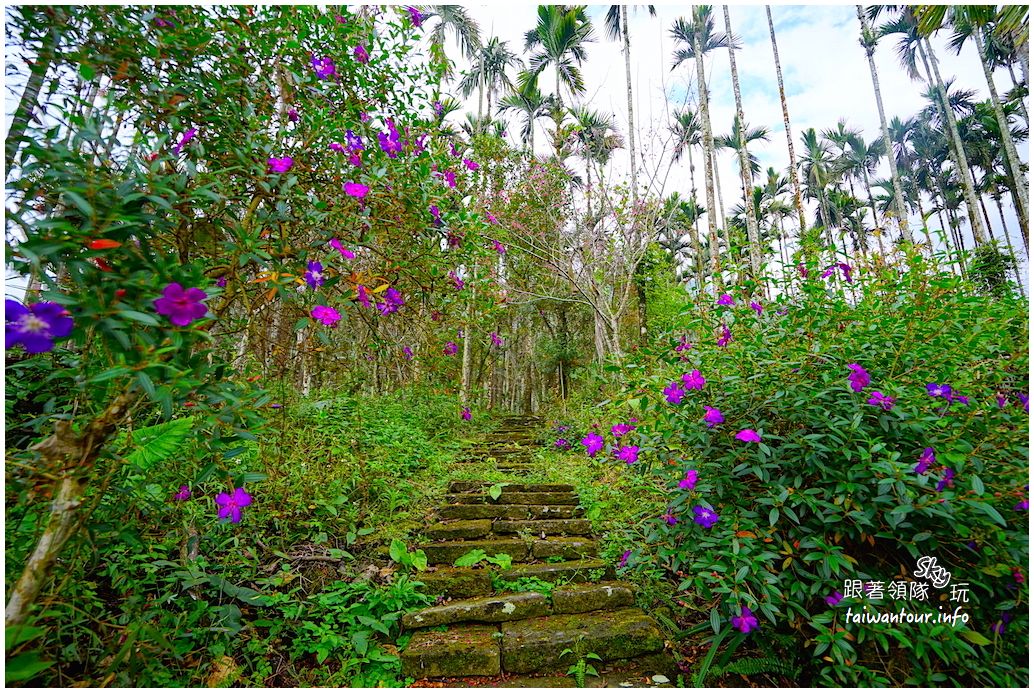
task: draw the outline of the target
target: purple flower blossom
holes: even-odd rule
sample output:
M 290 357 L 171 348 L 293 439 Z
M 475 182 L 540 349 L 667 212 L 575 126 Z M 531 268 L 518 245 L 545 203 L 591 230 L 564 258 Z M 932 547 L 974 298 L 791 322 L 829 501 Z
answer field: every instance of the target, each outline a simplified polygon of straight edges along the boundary
M 460 155 L 460 153 L 456 146 L 455 142 L 450 142 L 450 155 L 455 157 Z
M 307 266 L 307 270 L 304 275 L 305 282 L 312 288 L 315 288 L 323 285 L 325 281 L 325 278 L 322 272 L 323 268 L 321 263 L 317 261 L 310 261 Z
M 431 205 L 429 208 L 429 211 L 432 217 L 435 226 L 440 227 L 445 223 L 443 222 L 439 208 L 435 205 Z
M 451 171 L 446 171 L 444 174 L 444 179 L 447 184 L 449 188 L 457 188 L 457 181 L 455 172 Z
M 359 43 L 353 50 L 353 54 L 355 58 L 359 63 L 364 64 L 369 63 L 370 57 L 367 51 L 363 45 Z
M 1029 413 L 1029 395 L 1025 393 L 1015 392 L 1017 398 L 1023 406 L 1025 412 Z
M 763 312 L 763 307 L 759 302 L 752 301 L 750 304 L 750 308 L 756 312 L 760 316 Z
M 387 315 L 395 312 L 404 305 L 404 301 L 400 293 L 393 287 L 389 287 L 384 294 L 384 302 L 377 303 L 377 307 L 382 315 Z
M 351 182 L 347 182 L 343 185 L 343 189 L 346 194 L 361 200 L 367 195 L 370 189 L 368 186 L 359 183 Z
M 418 9 L 412 6 L 408 6 L 404 9 L 409 13 L 410 17 L 412 23 L 415 28 L 420 28 L 424 19 L 424 17 Z
M 273 173 L 284 173 L 290 170 L 293 165 L 293 158 L 287 155 L 286 157 L 278 158 L 273 157 L 269 158 L 267 162 L 269 171 Z
M 953 488 L 953 480 L 955 476 L 955 472 L 950 468 L 945 468 L 942 478 L 936 485 L 936 491 L 941 492 L 946 487 Z
M 463 163 L 469 171 L 474 171 L 478 170 L 479 166 L 477 163 L 470 159 L 464 158 Z
M 403 346 L 403 353 L 406 360 L 413 360 L 414 356 L 413 349 L 409 346 Z
M 969 406 L 969 400 L 967 396 L 960 395 L 954 394 L 949 402 L 957 402 L 965 406 Z
M 734 627 L 745 634 L 749 633 L 753 630 L 758 630 L 759 626 L 757 618 L 753 615 L 752 611 L 744 605 L 741 609 L 740 615 L 732 618 L 731 622 Z
M 299 112 L 294 108 L 288 109 L 288 118 L 290 122 L 298 122 L 300 118 Z
M 717 305 L 728 306 L 734 306 L 735 304 L 733 297 L 729 294 L 722 294 L 717 301 Z
M 848 283 L 852 283 L 851 273 L 852 269 L 847 263 L 837 263 L 827 268 L 821 275 L 822 278 L 826 278 L 830 276 L 838 269 L 842 271 L 846 282 Z
M 207 307 L 202 302 L 208 297 L 203 290 L 196 288 L 185 289 L 178 283 L 171 283 L 164 288 L 162 297 L 154 300 L 155 309 L 158 314 L 167 316 L 174 325 L 185 326 L 198 319 L 203 318 L 207 311 Z
M 235 488 L 232 494 L 224 493 L 217 494 L 216 499 L 216 504 L 220 506 L 218 512 L 218 518 L 223 519 L 229 517 L 232 523 L 239 523 L 241 519 L 241 508 L 248 506 L 252 503 L 252 497 L 241 488 Z
M 219 277 L 216 282 L 216 286 L 220 288 L 225 288 L 227 285 L 227 278 L 225 275 Z
M 677 405 L 681 403 L 686 393 L 679 385 L 678 382 L 672 382 L 664 389 L 663 393 L 668 403 Z
M 329 144 L 329 149 L 336 152 L 344 154 L 347 151 L 344 146 L 337 142 L 333 142 Z
M 835 591 L 830 595 L 824 598 L 828 606 L 833 607 L 837 606 L 843 598 L 843 594 L 838 591 Z
M 866 404 L 880 407 L 886 411 L 889 411 L 893 409 L 895 402 L 895 398 L 885 395 L 879 391 L 874 390 Z
M 692 345 L 687 341 L 687 337 L 683 334 L 680 339 L 680 342 L 676 345 L 675 350 L 676 353 L 680 353 L 691 349 Z M 682 377 L 685 379 L 685 376 Z
M 361 285 L 357 285 L 357 294 L 355 300 L 361 304 L 366 308 L 371 308 L 371 303 L 368 292 L 365 286 Z
M 637 446 L 623 446 L 616 454 L 617 459 L 622 461 L 629 465 L 637 463 L 639 447 Z
M 1029 499 L 1022 499 L 1012 508 L 1016 511 L 1020 512 L 1029 510 Z
M 564 439 L 565 438 L 560 438 L 555 441 L 554 445 L 558 448 L 564 450 L 568 450 L 571 446 L 568 440 Z
M 725 347 L 730 342 L 732 337 L 731 332 L 727 326 L 724 323 L 722 326 L 722 332 L 721 336 L 717 339 L 717 346 L 721 347 Z
M 337 251 L 346 259 L 351 260 L 355 259 L 355 254 L 350 250 L 344 247 L 342 243 L 337 239 L 333 238 L 327 244 Z
M 72 331 L 74 323 L 64 306 L 51 302 L 38 302 L 27 307 L 14 299 L 5 299 L 6 337 L 6 349 L 11 349 L 20 343 L 28 354 L 50 352 L 53 348 L 55 339 L 67 337 Z
M 386 120 L 389 131 L 386 135 L 384 132 L 378 133 L 378 140 L 383 151 L 391 158 L 397 158 L 398 154 L 402 152 L 401 135 L 390 118 Z
M 503 340 L 495 331 L 490 334 L 491 343 L 492 341 L 493 346 L 498 347 L 503 347 Z
M 582 439 L 581 444 L 586 447 L 586 452 L 589 457 L 594 457 L 604 446 L 604 440 L 600 435 L 595 432 L 590 432 L 587 436 Z
M 177 144 L 172 149 L 173 152 L 178 155 L 186 144 L 197 134 L 198 130 L 197 128 L 190 128 L 184 132 Z
M 464 287 L 465 283 L 454 271 L 450 271 L 448 275 L 453 281 L 456 289 L 461 291 Z
M 444 113 L 444 104 L 440 101 L 435 101 L 433 105 L 433 109 L 437 116 L 441 117 Z
M 499 241 L 494 239 L 493 243 L 493 247 L 496 252 L 501 255 L 506 254 L 507 250 L 506 246 Z
M 334 63 L 329 57 L 317 58 L 312 55 L 311 62 L 316 74 L 319 79 L 327 79 L 331 77 L 335 74 L 336 70 Z
M 455 355 L 458 351 L 458 345 L 452 341 L 448 341 L 445 346 L 443 350 L 443 354 L 450 356 Z
M 350 129 L 346 130 L 346 144 L 349 149 L 355 151 L 360 151 L 365 149 L 362 138 Z
M 678 518 L 669 511 L 664 515 L 660 518 L 663 520 L 670 526 L 675 526 L 678 522 Z
M 698 471 L 694 469 L 686 472 L 685 478 L 679 481 L 678 486 L 683 489 L 690 490 L 694 490 L 698 479 Z
M 1011 614 L 1008 612 L 1001 612 L 1000 620 L 995 623 L 991 628 L 992 632 L 999 635 L 1003 634 L 1007 623 L 1011 621 Z
M 751 429 L 744 429 L 736 434 L 735 439 L 745 442 L 760 443 L 761 438 L 757 432 Z
M 871 379 L 866 370 L 857 364 L 849 364 L 847 367 L 852 371 L 848 378 L 852 390 L 856 392 L 860 392 L 871 383 Z
M 635 429 L 635 426 L 631 424 L 617 424 L 611 427 L 611 432 L 615 438 L 619 438 Z
M 693 508 L 694 516 L 693 521 L 702 527 L 708 529 L 718 522 L 720 519 L 719 515 L 711 509 L 698 505 Z
M 469 406 L 468 407 L 464 407 L 461 413 L 461 418 L 466 421 L 470 421 L 472 417 L 471 410 Z
M 174 496 L 174 500 L 179 501 L 185 501 L 189 499 L 192 494 L 190 490 L 188 485 L 181 485 L 178 492 Z
M 702 390 L 706 382 L 699 370 L 695 369 L 687 374 L 681 376 L 684 386 L 687 390 Z
M 708 406 L 704 406 L 706 412 L 703 419 L 707 425 L 708 428 L 713 428 L 715 425 L 723 423 L 725 419 L 719 409 Z
M 618 567 L 622 568 L 626 567 L 629 558 L 632 553 L 632 550 L 626 550 L 622 555 L 619 561 Z
M 1003 409 L 1008 403 L 1008 396 L 1000 392 L 996 393 L 996 399 L 997 405 L 999 409 Z
M 311 317 L 325 325 L 330 326 L 336 324 L 341 318 L 340 312 L 330 307 L 321 305 L 316 305 L 311 311 Z
M 943 398 L 949 402 L 951 401 L 952 393 L 952 389 L 950 385 L 944 384 L 929 383 L 926 387 L 930 397 L 937 398 Z
M 803 279 L 807 279 L 809 275 L 809 271 L 804 264 L 805 263 L 800 263 L 797 268 L 799 276 Z
M 914 469 L 915 473 L 921 475 L 925 474 L 928 469 L 931 465 L 936 463 L 936 457 L 934 449 L 931 447 L 926 447 L 919 458 L 919 462 Z

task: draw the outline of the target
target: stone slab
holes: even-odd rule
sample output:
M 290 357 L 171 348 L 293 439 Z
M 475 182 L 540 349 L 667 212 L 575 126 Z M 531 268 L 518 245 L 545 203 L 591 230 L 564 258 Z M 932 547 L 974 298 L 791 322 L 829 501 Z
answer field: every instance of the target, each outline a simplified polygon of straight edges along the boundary
M 405 614 L 402 620 L 403 627 L 409 629 L 424 628 L 468 621 L 472 622 L 495 623 L 545 616 L 551 613 L 550 603 L 545 595 L 535 592 L 525 592 L 457 601 Z
M 400 653 L 403 677 L 423 678 L 463 676 L 493 676 L 500 673 L 500 642 L 498 627 L 494 625 L 460 625 L 451 627 L 446 631 L 422 631 L 415 634 L 404 651 Z

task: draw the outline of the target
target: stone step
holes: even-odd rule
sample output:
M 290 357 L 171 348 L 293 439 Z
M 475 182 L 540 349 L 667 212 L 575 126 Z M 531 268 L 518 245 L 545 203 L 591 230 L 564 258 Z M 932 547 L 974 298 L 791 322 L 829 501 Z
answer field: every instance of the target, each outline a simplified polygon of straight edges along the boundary
M 403 677 L 423 678 L 469 676 L 494 676 L 500 673 L 500 646 L 499 629 L 497 625 L 479 625 L 465 624 L 452 626 L 446 631 L 422 631 L 415 633 L 405 650 L 400 653 Z
M 580 517 L 584 514 L 584 509 L 574 505 L 447 505 L 439 508 L 439 516 L 444 520 L 508 519 L 516 520 L 529 519 L 564 519 Z
M 495 623 L 544 616 L 553 612 L 548 598 L 544 595 L 536 592 L 523 593 L 507 594 L 456 601 L 405 614 L 402 620 L 403 628 L 411 630 L 463 622 Z
M 566 560 L 573 560 L 596 557 L 598 553 L 597 543 L 592 539 L 577 537 L 548 537 L 543 540 L 534 540 L 531 545 L 531 558 L 536 559 L 544 559 L 556 557 L 560 557 Z
M 493 593 L 492 576 L 487 570 L 480 569 L 447 567 L 443 566 L 416 573 L 415 579 L 424 585 L 420 592 L 429 595 L 441 595 L 448 599 L 464 599 L 489 595 Z
M 429 538 L 437 540 L 459 540 L 483 538 L 492 532 L 492 519 L 479 519 L 477 520 L 464 520 L 446 523 L 439 523 L 428 527 L 425 533 Z
M 513 581 L 526 577 L 534 577 L 549 582 L 592 582 L 598 580 L 614 580 L 614 572 L 612 567 L 604 561 L 596 559 L 584 559 L 552 563 L 513 565 L 511 569 L 499 572 L 500 579 L 507 581 Z
M 485 539 L 472 541 L 456 541 L 421 545 L 416 548 L 425 551 L 429 565 L 453 565 L 457 559 L 474 550 L 480 549 L 490 556 L 501 554 L 509 555 L 514 563 L 524 560 L 530 556 L 530 545 L 522 539 Z
M 515 492 L 548 492 L 553 493 L 564 492 L 569 493 L 574 491 L 574 486 L 570 484 L 551 484 L 547 483 L 535 484 L 512 483 L 504 486 L 504 490 Z M 478 492 L 486 490 L 497 482 L 487 481 L 464 481 L 462 482 L 452 482 L 449 487 L 449 493 L 458 494 Z
M 485 504 L 508 505 L 578 505 L 579 501 L 577 494 L 566 492 L 519 492 L 511 491 L 504 487 L 498 499 L 494 499 L 486 493 L 455 493 L 446 495 L 446 504 Z
M 577 661 L 580 655 L 595 653 L 603 661 L 622 660 L 663 651 L 664 639 L 655 622 L 639 609 L 625 608 L 618 610 L 559 615 L 503 623 L 502 628 L 501 667 L 504 671 L 517 674 L 561 670 Z M 560 655 L 566 649 L 572 649 L 571 653 Z
M 492 527 L 493 533 L 504 535 L 512 534 L 529 533 L 536 535 L 544 533 L 548 535 L 563 535 L 586 536 L 591 535 L 591 523 L 585 519 L 552 519 L 518 520 L 503 519 L 494 521 Z
M 607 609 L 617 609 L 634 605 L 634 595 L 632 586 L 627 582 L 610 582 L 571 584 L 555 588 L 552 592 L 551 598 L 554 614 L 568 614 L 583 613 Z

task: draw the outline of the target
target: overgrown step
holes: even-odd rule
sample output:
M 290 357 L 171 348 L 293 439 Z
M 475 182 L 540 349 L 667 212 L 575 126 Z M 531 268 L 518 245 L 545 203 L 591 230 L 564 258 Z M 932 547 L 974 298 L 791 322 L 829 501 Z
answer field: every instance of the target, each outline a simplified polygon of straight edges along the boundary
M 613 568 L 603 560 L 589 559 L 551 563 L 516 565 L 498 574 L 502 581 L 515 581 L 521 578 L 532 577 L 549 582 L 589 582 L 601 579 L 613 580 L 614 576 Z
M 574 505 L 492 505 L 488 504 L 476 505 L 450 505 L 439 508 L 439 516 L 444 520 L 509 519 L 513 520 L 530 519 L 565 519 L 579 517 L 584 514 L 584 509 Z
M 430 565 L 452 565 L 459 558 L 475 550 L 482 550 L 489 556 L 506 553 L 514 563 L 530 558 L 541 559 L 556 557 L 567 559 L 576 559 L 596 556 L 597 546 L 594 540 L 574 537 L 547 538 L 528 541 L 517 538 L 508 538 L 482 539 L 466 541 L 452 541 L 420 545 L 418 549 L 423 550 Z
M 560 615 L 502 623 L 502 670 L 514 673 L 526 673 L 561 670 L 577 661 L 579 657 L 593 652 L 604 661 L 627 659 L 662 651 L 664 647 L 664 639 L 655 622 L 639 609 L 625 608 L 619 610 Z M 569 648 L 572 653 L 560 654 Z
M 439 523 L 431 526 L 424 532 L 429 538 L 437 540 L 453 540 L 476 539 L 484 537 L 492 532 L 492 519 L 477 519 L 475 520 L 463 520 L 445 523 Z
M 523 592 L 525 593 L 507 594 L 457 601 L 405 614 L 402 621 L 403 627 L 410 630 L 468 621 L 472 622 L 495 623 L 544 616 L 553 613 L 549 599 L 545 595 L 535 592 Z
M 562 493 L 571 493 L 575 490 L 572 484 L 547 484 L 505 484 L 504 489 L 509 491 L 522 493 L 531 492 Z M 474 493 L 487 490 L 496 483 L 489 481 L 465 481 L 463 482 L 452 482 L 449 487 L 449 493 L 455 494 Z
M 556 588 L 552 591 L 551 600 L 553 611 L 558 614 L 569 614 L 582 613 L 606 609 L 615 609 L 634 605 L 634 595 L 632 586 L 628 583 L 612 581 L 597 583 L 571 584 Z
M 492 525 L 493 533 L 502 535 L 528 533 L 538 535 L 544 533 L 548 535 L 563 535 L 586 536 L 591 534 L 591 526 L 589 521 L 584 519 L 538 519 L 536 520 L 496 520 Z
M 504 488 L 500 496 L 496 499 L 487 494 L 475 493 L 451 493 L 446 495 L 446 503 L 451 504 L 466 504 L 529 505 L 578 505 L 579 501 L 577 494 L 566 492 L 515 492 Z
M 430 570 L 419 572 L 415 575 L 415 579 L 424 584 L 423 593 L 443 596 L 447 599 L 464 599 L 489 595 L 493 593 L 492 576 L 487 570 L 481 569 L 446 567 L 442 566 Z
M 470 676 L 494 676 L 500 674 L 501 652 L 498 626 L 465 624 L 451 627 L 446 631 L 420 631 L 415 634 L 401 655 L 402 677 L 424 678 Z

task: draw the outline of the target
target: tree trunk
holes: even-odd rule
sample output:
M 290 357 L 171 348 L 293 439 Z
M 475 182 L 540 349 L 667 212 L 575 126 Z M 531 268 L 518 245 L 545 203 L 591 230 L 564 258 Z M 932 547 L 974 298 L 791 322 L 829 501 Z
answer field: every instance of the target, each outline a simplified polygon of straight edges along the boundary
M 991 101 L 999 127 L 1004 148 L 1009 174 L 1017 183 L 1014 187 L 1025 192 L 1029 190 L 1026 178 L 1020 165 L 1016 148 L 1011 136 L 1007 120 L 995 86 L 992 73 L 984 58 L 984 43 L 982 35 L 982 27 L 977 26 L 972 33 L 976 41 L 979 59 L 987 81 L 991 97 Z M 1012 198 L 1020 221 L 1020 231 L 1025 238 L 1028 233 L 1029 211 L 1027 194 L 1022 194 Z
M 1003 231 L 1016 278 L 1022 296 L 1026 295 L 1024 289 L 1016 255 L 1012 244 L 1005 217 L 1000 195 L 996 195 L 994 198 L 1001 222 L 1003 227 Z
M 913 240 L 908 226 L 908 214 L 904 201 L 901 182 L 893 156 L 889 131 L 886 120 L 876 66 L 873 57 L 875 46 L 874 40 L 870 46 L 871 31 L 868 26 L 862 6 L 856 5 L 857 15 L 861 24 L 862 44 L 868 59 L 881 125 L 881 132 L 887 147 L 887 159 L 891 174 L 894 199 L 894 205 L 898 219 L 899 228 L 904 238 L 910 242 Z
M 793 189 L 794 197 L 794 203 L 798 213 L 800 229 L 802 233 L 807 226 L 803 203 L 800 183 L 797 173 L 797 167 L 794 149 L 793 140 L 780 63 L 770 6 L 766 5 L 766 11 L 772 44 L 784 124 L 789 156 L 789 175 Z
M 717 233 L 715 199 L 713 187 L 715 174 L 712 158 L 714 147 L 708 104 L 708 97 L 703 64 L 702 48 L 698 31 L 694 30 L 694 48 L 700 104 L 700 110 L 702 122 L 704 128 L 705 188 L 707 203 L 709 236 L 710 242 L 711 270 L 716 292 L 720 291 L 723 286 L 718 251 L 718 238 Z
M 636 165 L 635 130 L 633 116 L 633 99 L 630 64 L 630 40 L 628 26 L 628 6 L 620 7 L 624 45 L 626 80 L 628 119 L 629 124 L 628 131 L 632 197 L 634 205 L 638 202 L 637 171 Z
M 50 15 L 51 27 L 33 63 L 24 89 L 13 117 L 5 142 L 5 154 L 8 176 L 15 167 L 15 160 L 29 122 L 38 103 L 39 94 L 54 57 L 60 39 L 61 29 L 58 18 L 49 9 L 45 12 Z
M 743 112 L 741 95 L 735 58 L 735 48 L 730 40 L 729 50 L 730 68 L 736 107 L 736 115 L 739 125 L 739 135 L 737 145 L 740 167 L 740 171 L 744 189 L 744 204 L 745 208 L 748 246 L 748 250 L 753 280 L 759 280 L 761 272 L 761 258 L 759 244 L 759 234 L 753 199 L 751 175 L 748 159 L 745 136 L 746 125 Z M 726 33 L 729 37 L 733 36 L 730 18 L 727 5 L 723 5 Z

